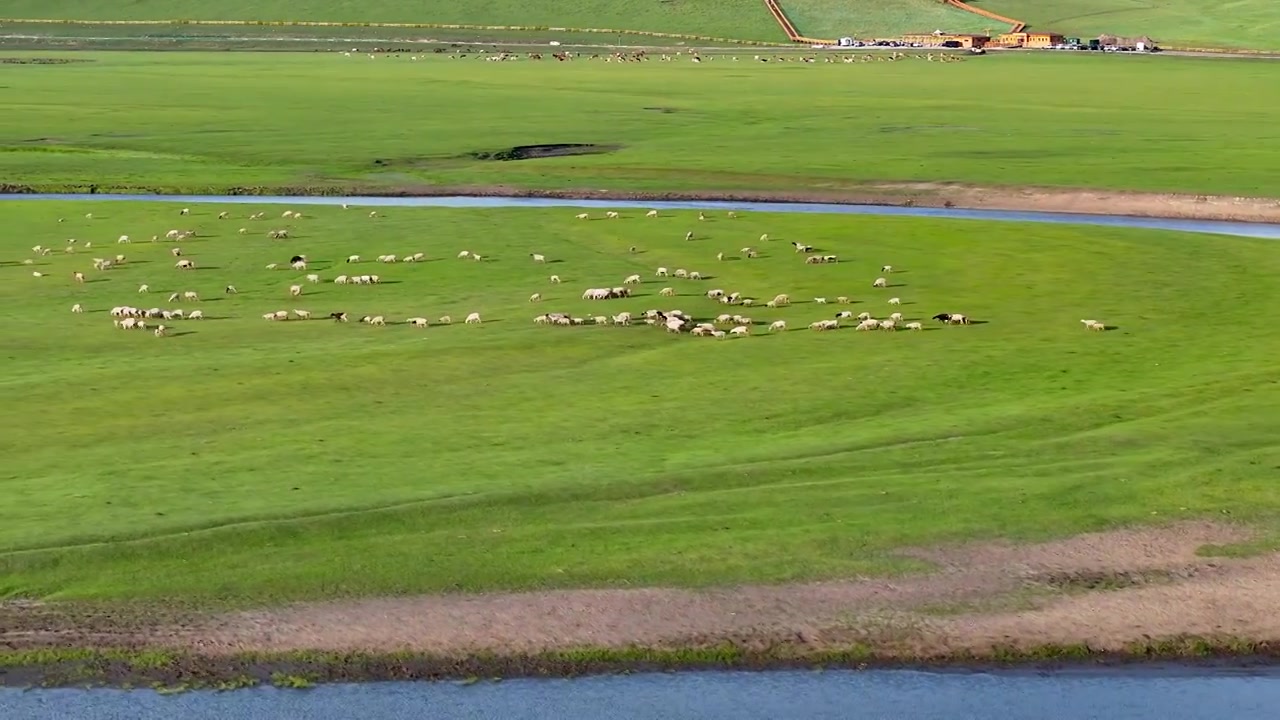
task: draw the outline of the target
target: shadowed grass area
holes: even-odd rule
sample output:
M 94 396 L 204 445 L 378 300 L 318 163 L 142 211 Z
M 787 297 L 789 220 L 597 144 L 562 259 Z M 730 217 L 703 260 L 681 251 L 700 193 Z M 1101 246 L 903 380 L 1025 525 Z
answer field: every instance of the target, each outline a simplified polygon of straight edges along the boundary
M 52 188 L 85 186 L 196 190 L 285 186 L 324 190 L 358 185 L 386 190 L 447 186 L 648 190 L 839 190 L 877 181 L 955 181 L 992 185 L 1038 185 L 1269 196 L 1280 194 L 1273 170 L 1280 158 L 1273 134 L 1280 64 L 1244 60 L 1023 54 L 941 63 L 911 57 L 896 62 L 838 63 L 753 62 L 745 49 L 737 63 L 731 55 L 701 62 L 606 63 L 600 60 L 486 62 L 479 59 L 325 54 L 85 53 L 75 57 L 94 61 L 55 66 L 5 65 L 1 71 L 16 112 L 0 114 L 0 177 L 7 183 Z M 476 159 L 478 154 L 545 143 L 596 143 L 611 152 L 515 162 Z M 1020 88 L 1018 101 L 994 106 L 988 90 L 996 85 Z
M 95 599 L 184 599 L 244 603 L 438 590 L 785 581 L 912 569 L 890 553 L 896 547 L 996 536 L 1040 538 L 1126 524 L 1229 512 L 1242 521 L 1274 519 L 1277 501 L 1269 483 L 1280 454 L 1266 419 L 1280 407 L 1280 386 L 1270 358 L 1280 349 L 1280 330 L 1254 316 L 1275 302 L 1280 256 L 1273 241 L 1095 228 L 868 217 L 694 214 L 577 221 L 572 210 L 492 210 L 303 208 L 303 220 L 281 219 L 281 207 L 199 205 L 181 217 L 176 204 L 4 201 L 7 231 L 0 245 L 0 296 L 13 317 L 0 352 L 8 458 L 0 473 L 0 595 Z M 753 317 L 754 337 L 718 341 L 639 327 L 543 327 L 530 321 L 541 312 L 601 315 L 676 307 L 705 319 L 727 311 Z M 171 321 L 172 337 L 114 329 L 107 311 L 117 305 L 170 307 L 168 293 L 197 290 L 206 321 Z M 924 320 L 927 332 L 815 333 L 801 328 L 843 309 Z M 730 309 L 703 297 L 713 287 L 762 300 L 786 291 L 796 301 L 786 309 Z M 632 272 L 645 278 L 633 300 L 583 301 L 583 288 L 619 285 Z M 263 312 L 298 309 L 350 313 L 353 322 L 262 320 Z M 787 243 L 795 239 L 842 256 L 838 264 L 807 266 Z M 300 252 L 326 283 L 308 284 L 300 271 L 264 269 Z M 928 318 L 938 312 L 964 312 L 981 323 L 943 328 Z M 335 285 L 330 279 L 359 272 L 383 277 L 376 286 Z M 703 281 L 653 277 L 657 266 L 701 271 Z M 421 264 L 374 264 L 375 255 L 426 253 Z M 448 314 L 455 324 L 419 330 L 402 321 Z M 182 242 L 147 242 L 173 227 L 200 231 Z M 125 254 L 117 269 L 94 273 L 90 259 Z M 883 263 L 895 266 L 888 290 L 870 287 Z M 169 251 L 175 243 L 198 270 L 179 272 Z M 1109 332 L 1086 333 L 1080 318 L 1103 320 Z M 381 329 L 354 322 L 365 314 L 388 318 Z M 793 329 L 768 336 L 764 326 L 779 318 Z M 22 266 L 37 243 L 56 250 Z M 810 301 L 842 295 L 855 301 L 846 307 Z M 292 239 L 268 241 L 266 231 L 286 227 Z M 460 324 L 470 311 L 483 314 L 483 326 Z M 487 257 L 480 263 L 455 258 L 464 249 Z M 748 244 L 763 257 L 739 259 Z

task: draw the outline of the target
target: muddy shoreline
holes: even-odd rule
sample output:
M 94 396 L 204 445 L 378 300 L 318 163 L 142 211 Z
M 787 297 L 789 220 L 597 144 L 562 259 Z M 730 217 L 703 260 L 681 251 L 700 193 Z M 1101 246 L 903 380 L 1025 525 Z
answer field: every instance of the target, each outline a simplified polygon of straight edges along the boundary
M 764 648 L 749 648 L 729 643 L 703 648 L 586 648 L 534 654 L 484 654 L 459 657 L 421 653 L 243 653 L 229 656 L 132 648 L 74 648 L 38 652 L 0 651 L 0 687 L 91 687 L 228 690 L 265 685 L 303 689 L 315 684 L 393 681 L 467 681 L 530 678 L 568 678 L 597 675 L 691 671 L 854 670 L 918 670 L 972 672 L 1000 670 L 1045 671 L 1086 668 L 1115 670 L 1171 664 L 1188 669 L 1240 669 L 1276 666 L 1280 661 L 1280 644 L 1254 643 L 1237 639 L 1184 637 L 1135 644 L 1121 651 L 1100 650 L 1084 645 L 1045 645 L 1027 649 L 995 648 L 986 653 L 959 652 L 942 655 L 916 655 L 861 646 L 818 651 L 786 643 Z
M 851 184 L 837 189 L 759 190 L 711 190 L 659 192 L 580 188 L 542 189 L 500 185 L 462 185 L 454 186 L 408 185 L 391 186 L 356 184 L 195 187 L 155 186 L 0 184 L 0 195 L 53 194 L 122 194 L 335 197 L 431 197 L 454 196 L 636 201 L 817 203 L 1036 212 L 1050 212 L 1174 219 L 1270 223 L 1280 222 L 1280 198 L 1062 188 L 981 186 L 943 182 Z

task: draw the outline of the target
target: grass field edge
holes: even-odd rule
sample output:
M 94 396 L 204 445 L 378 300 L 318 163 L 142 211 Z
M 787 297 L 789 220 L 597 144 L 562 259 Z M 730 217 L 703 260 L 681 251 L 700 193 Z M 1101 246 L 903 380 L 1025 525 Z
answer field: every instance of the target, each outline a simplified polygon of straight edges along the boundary
M 553 678 L 683 671 L 848 670 L 897 669 L 1042 669 L 1067 666 L 1122 666 L 1135 663 L 1174 662 L 1236 667 L 1280 661 L 1280 644 L 1230 636 L 1181 635 L 1143 640 L 1114 651 L 1095 648 L 1086 643 L 995 646 L 980 650 L 918 651 L 891 643 L 855 643 L 820 649 L 793 642 L 765 644 L 729 641 L 708 645 L 673 646 L 583 647 L 533 653 L 477 653 L 464 656 L 415 652 L 347 652 L 307 651 L 204 654 L 153 647 L 74 647 L 0 651 L 0 687 L 87 687 L 150 688 L 165 693 L 199 690 L 231 690 L 266 685 L 300 690 L 317 684 L 384 681 L 459 681 L 469 684 L 486 679 Z

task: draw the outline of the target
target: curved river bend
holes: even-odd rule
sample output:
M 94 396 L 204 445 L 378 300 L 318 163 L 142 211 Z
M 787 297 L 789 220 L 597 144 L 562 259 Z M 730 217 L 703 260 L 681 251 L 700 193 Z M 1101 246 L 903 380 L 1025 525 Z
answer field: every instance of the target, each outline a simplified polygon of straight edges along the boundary
M 894 671 L 700 672 L 593 677 L 568 680 L 515 680 L 467 685 L 456 683 L 383 683 L 322 686 L 308 690 L 247 689 L 220 693 L 205 690 L 164 696 L 150 690 L 0 690 L 0 715 L 7 720 L 74 718 L 78 720 L 409 720 L 666 720 L 677 718 L 720 720 L 1141 720 L 1272 720 L 1280 715 L 1280 673 L 1274 671 L 1163 669 L 1016 671 L 990 673 Z
M 1077 224 L 1233 235 L 1245 237 L 1280 239 L 1280 224 L 1174 219 L 1064 213 L 1029 212 L 841 204 L 708 201 L 652 201 L 454 196 L 426 197 L 348 197 L 90 194 L 0 194 L 0 200 L 124 201 L 145 202 L 301 205 L 337 205 L 345 203 L 366 207 L 535 208 L 557 207 L 576 208 L 645 208 L 679 210 L 709 209 L 785 213 L 851 214 L 985 220 L 1012 222 Z

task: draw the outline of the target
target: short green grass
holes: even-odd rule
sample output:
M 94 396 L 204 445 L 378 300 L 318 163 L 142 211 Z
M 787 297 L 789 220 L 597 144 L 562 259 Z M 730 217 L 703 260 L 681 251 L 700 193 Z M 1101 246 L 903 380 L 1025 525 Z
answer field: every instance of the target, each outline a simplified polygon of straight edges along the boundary
M 698 222 L 689 211 L 652 220 L 628 210 L 620 220 L 577 221 L 573 209 L 515 210 L 383 209 L 376 219 L 361 208 L 307 207 L 302 221 L 284 220 L 279 207 L 201 205 L 182 217 L 174 203 L 11 201 L 1 203 L 0 296 L 10 318 L 0 350 L 6 454 L 0 487 L 0 595 L 85 599 L 182 599 L 242 603 L 373 594 L 536 587 L 769 582 L 897 571 L 913 567 L 890 556 L 895 547 L 998 536 L 1038 538 L 1137 522 L 1206 516 L 1265 522 L 1276 517 L 1277 418 L 1279 330 L 1265 316 L 1275 303 L 1280 254 L 1272 241 L 1110 229 L 894 218 L 754 214 Z M 712 286 L 763 298 L 785 291 L 798 301 L 787 310 L 751 309 L 757 323 L 786 318 L 792 331 L 716 341 L 640 327 L 539 327 L 530 322 L 538 312 L 605 313 L 677 307 L 705 318 L 725 309 L 702 296 Z M 804 326 L 841 308 L 809 299 L 851 295 L 853 311 L 888 315 L 887 297 L 900 296 L 906 316 L 926 318 L 926 333 L 810 333 Z M 208 320 L 173 322 L 170 338 L 114 329 L 106 310 L 121 304 L 165 306 L 169 291 L 198 290 Z M 309 285 L 298 300 L 285 297 L 300 273 L 264 267 L 304 252 L 325 279 L 359 270 L 385 278 L 379 286 Z M 394 324 L 381 328 L 325 320 L 266 322 L 261 313 L 292 308 L 384 315 Z M 633 272 L 646 278 L 633 301 L 582 302 L 583 288 L 616 284 Z M 147 240 L 172 228 L 195 228 L 201 235 L 178 244 L 201 269 L 179 273 L 166 243 Z M 412 315 L 461 318 L 476 310 L 487 322 L 417 330 L 397 323 Z M 786 243 L 798 239 L 843 257 L 838 265 L 806 266 Z M 420 265 L 345 264 L 346 255 L 427 253 Z M 942 311 L 967 313 L 987 323 L 941 329 L 927 317 Z M 709 273 L 703 282 L 652 277 L 659 265 Z M 91 272 L 89 259 L 121 252 L 128 261 L 106 273 Z M 715 260 L 748 244 L 764 250 L 758 260 Z M 887 291 L 869 287 L 885 262 L 898 268 Z M 1116 329 L 1086 333 L 1079 319 L 1101 319 Z M 463 248 L 490 257 L 485 264 L 456 259 Z M 37 243 L 58 251 L 24 266 Z M 277 226 L 294 229 L 287 242 L 265 238 Z M 68 238 L 94 247 L 65 255 Z M 535 266 L 532 251 L 554 261 Z
M 907 33 L 928 33 L 939 29 L 949 32 L 1006 32 L 1010 27 L 972 13 L 966 12 L 934 0 L 782 0 L 781 5 L 799 32 L 809 37 L 831 39 L 847 36 L 858 38 L 892 38 Z
M 13 112 L 0 113 L 0 181 L 54 188 L 85 186 L 203 190 L 261 186 L 328 187 L 510 186 L 618 190 L 836 190 L 874 181 L 952 181 L 1276 196 L 1280 146 L 1271 141 L 1280 104 L 1280 64 L 1243 60 L 1046 54 L 975 58 L 947 65 L 920 59 L 848 64 L 753 63 L 746 48 L 736 64 L 732 54 L 705 63 L 492 62 L 396 56 L 373 59 L 354 54 L 76 53 L 88 62 L 56 66 L 0 65 L 0 82 L 12 98 Z M 513 162 L 476 161 L 467 154 L 529 144 L 571 142 L 620 146 L 609 154 Z M 988 93 L 996 85 L 1018 91 L 1001 99 Z
M 612 29 L 672 33 L 761 40 L 785 40 L 785 36 L 761 0 L 642 0 L 622 3 L 617 0 L 571 0 L 567 2 L 500 0 L 474 0 L 463 3 L 440 0 L 376 0 L 370 3 L 347 0 L 221 0 L 213 3 L 184 0 L 138 0 L 125 4 L 97 5 L 71 0 L 9 0 L 0 12 L 7 18 L 23 19 L 120 20 L 311 21 L 364 23 L 424 23 Z
M 1190 47 L 1280 50 L 1280 5 L 1270 0 L 1239 0 L 1215 4 L 1192 0 L 1163 0 L 1157 3 L 1146 0 L 976 0 L 976 6 L 1029 23 L 1031 29 L 1051 31 L 1088 38 L 1104 33 L 1126 36 L 1149 35 L 1160 44 Z

